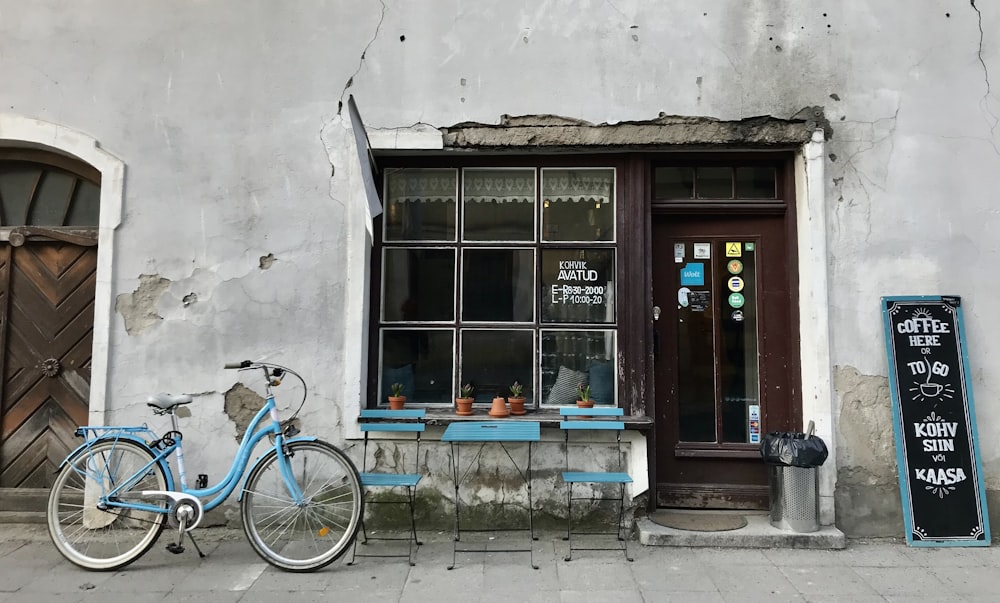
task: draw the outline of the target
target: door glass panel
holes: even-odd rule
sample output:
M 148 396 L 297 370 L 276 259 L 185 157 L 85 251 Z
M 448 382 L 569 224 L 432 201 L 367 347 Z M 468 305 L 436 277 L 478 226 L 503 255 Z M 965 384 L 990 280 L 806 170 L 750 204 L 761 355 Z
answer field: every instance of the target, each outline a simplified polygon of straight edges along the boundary
M 776 199 L 776 170 L 772 167 L 739 167 L 735 169 L 736 177 L 736 194 L 738 198 L 745 199 L 757 198 L 768 199 Z
M 717 442 L 720 434 L 722 443 L 759 443 L 760 410 L 757 323 L 756 241 L 716 240 L 676 242 L 674 248 L 679 282 L 677 319 L 679 439 L 686 442 Z M 749 429 L 751 418 L 757 422 L 754 430 Z
M 713 286 L 715 280 L 711 257 L 712 245 L 710 241 L 675 243 L 675 257 L 691 259 L 677 263 L 679 287 L 677 297 L 677 319 L 679 440 L 689 442 L 716 442 L 715 336 Z M 676 246 L 684 245 L 683 254 Z
M 697 169 L 697 196 L 701 199 L 729 199 L 733 198 L 733 172 L 732 168 L 726 167 L 703 167 Z
M 719 278 L 722 289 L 717 302 L 720 308 L 720 348 L 719 367 L 722 397 L 722 429 L 723 443 L 759 443 L 759 378 L 757 328 L 756 243 L 741 242 L 740 247 L 727 243 L 727 255 L 720 258 L 720 264 L 724 265 Z M 751 434 L 749 427 L 752 414 L 757 422 L 755 433 Z M 751 406 L 757 406 L 758 411 L 751 414 Z

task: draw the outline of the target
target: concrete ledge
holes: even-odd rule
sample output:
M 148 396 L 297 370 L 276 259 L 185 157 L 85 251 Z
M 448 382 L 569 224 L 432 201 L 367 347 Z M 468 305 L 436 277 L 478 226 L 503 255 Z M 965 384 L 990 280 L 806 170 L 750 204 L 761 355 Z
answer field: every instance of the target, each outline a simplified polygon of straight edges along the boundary
M 767 515 L 755 514 L 746 514 L 747 526 L 737 530 L 710 532 L 679 530 L 659 525 L 645 517 L 637 518 L 636 525 L 640 543 L 649 546 L 755 548 L 834 549 L 844 549 L 846 545 L 846 536 L 834 526 L 821 526 L 820 531 L 809 533 L 798 533 L 779 529 L 772 526 Z

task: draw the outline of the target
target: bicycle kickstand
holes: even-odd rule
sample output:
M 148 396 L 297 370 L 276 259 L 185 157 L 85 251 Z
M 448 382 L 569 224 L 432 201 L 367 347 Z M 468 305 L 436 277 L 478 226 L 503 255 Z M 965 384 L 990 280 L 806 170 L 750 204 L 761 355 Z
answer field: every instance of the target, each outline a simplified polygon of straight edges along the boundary
M 183 543 L 185 533 L 188 521 L 187 515 L 183 513 L 180 513 L 179 522 L 179 529 L 177 542 L 171 542 L 166 545 L 166 549 L 173 554 L 178 554 L 183 553 L 185 549 Z M 194 535 L 189 535 L 189 539 L 199 555 L 200 558 L 205 558 L 206 556 L 198 546 L 193 536 Z

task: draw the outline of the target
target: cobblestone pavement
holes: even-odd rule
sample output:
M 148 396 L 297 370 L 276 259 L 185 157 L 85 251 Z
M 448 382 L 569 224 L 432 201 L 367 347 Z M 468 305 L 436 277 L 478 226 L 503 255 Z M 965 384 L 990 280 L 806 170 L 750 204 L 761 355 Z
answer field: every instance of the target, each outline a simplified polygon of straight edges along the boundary
M 666 602 L 675 601 L 719 602 L 844 601 L 1000 601 L 999 548 L 913 548 L 896 541 L 849 541 L 846 550 L 732 549 L 629 546 L 635 560 L 629 564 L 620 552 L 582 552 L 565 562 L 566 545 L 556 533 L 542 533 L 533 547 L 538 570 L 530 569 L 528 553 L 459 553 L 455 570 L 446 570 L 452 559 L 452 542 L 447 532 L 425 533 L 413 568 L 403 559 L 360 558 L 352 567 L 344 559 L 317 573 L 293 574 L 274 569 L 256 557 L 239 530 L 204 529 L 195 533 L 207 557 L 201 560 L 190 546 L 182 555 L 166 553 L 167 532 L 147 555 L 123 570 L 102 573 L 82 571 L 61 558 L 50 542 L 43 525 L 0 525 L 0 603 L 98 601 L 140 603 L 156 601 L 254 602 L 347 601 L 443 602 L 448 601 Z

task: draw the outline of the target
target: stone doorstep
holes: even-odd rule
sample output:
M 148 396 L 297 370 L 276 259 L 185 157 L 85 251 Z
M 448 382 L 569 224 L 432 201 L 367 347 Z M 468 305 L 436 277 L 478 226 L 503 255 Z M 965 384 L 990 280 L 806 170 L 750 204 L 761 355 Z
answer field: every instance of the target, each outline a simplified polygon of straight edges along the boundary
M 644 545 L 655 546 L 745 548 L 839 549 L 844 549 L 846 545 L 846 537 L 836 526 L 821 526 L 817 532 L 801 533 L 777 528 L 771 525 L 769 516 L 765 514 L 746 513 L 747 526 L 736 530 L 709 532 L 681 530 L 662 526 L 645 517 L 636 518 L 636 529 L 639 542 Z

